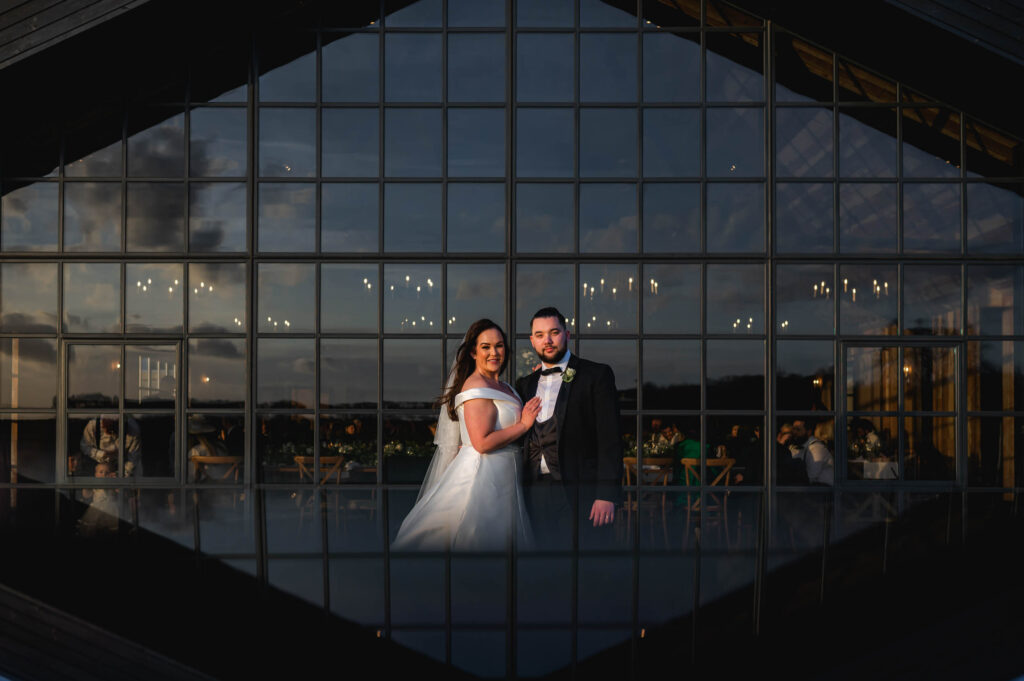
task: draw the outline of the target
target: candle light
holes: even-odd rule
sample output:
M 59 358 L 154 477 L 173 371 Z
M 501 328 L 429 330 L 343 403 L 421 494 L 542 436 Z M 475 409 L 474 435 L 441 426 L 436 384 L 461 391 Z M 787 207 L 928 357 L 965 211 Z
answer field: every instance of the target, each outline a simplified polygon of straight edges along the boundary
M 847 278 L 844 278 L 843 283 L 844 288 L 844 292 L 847 292 L 848 280 Z

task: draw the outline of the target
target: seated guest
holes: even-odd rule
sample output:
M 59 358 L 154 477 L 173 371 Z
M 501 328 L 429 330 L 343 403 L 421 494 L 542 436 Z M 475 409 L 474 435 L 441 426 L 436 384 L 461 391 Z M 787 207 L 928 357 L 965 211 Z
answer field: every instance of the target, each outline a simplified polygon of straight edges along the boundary
M 834 479 L 834 464 L 833 455 L 825 445 L 812 434 L 814 424 L 801 419 L 793 420 L 789 449 L 790 454 L 793 459 L 802 461 L 806 469 L 807 478 L 810 484 L 832 486 Z

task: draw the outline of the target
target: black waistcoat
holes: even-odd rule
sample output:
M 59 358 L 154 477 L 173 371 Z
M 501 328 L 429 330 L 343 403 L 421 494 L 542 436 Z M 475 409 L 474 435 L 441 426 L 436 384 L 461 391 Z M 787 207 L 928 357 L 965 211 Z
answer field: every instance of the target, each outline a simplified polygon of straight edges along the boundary
M 528 463 L 531 480 L 539 479 L 541 472 L 541 459 L 542 453 L 552 477 L 557 480 L 561 479 L 558 454 L 558 429 L 557 416 L 553 416 L 544 422 L 535 422 L 528 437 L 527 450 L 529 454 L 529 459 Z

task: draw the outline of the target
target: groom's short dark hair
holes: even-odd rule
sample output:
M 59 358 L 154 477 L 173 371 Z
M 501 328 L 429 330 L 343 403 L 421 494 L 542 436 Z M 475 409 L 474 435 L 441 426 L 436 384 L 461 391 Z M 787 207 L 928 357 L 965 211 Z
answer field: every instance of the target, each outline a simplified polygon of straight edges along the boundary
M 530 325 L 532 330 L 532 325 L 533 321 L 539 318 L 548 318 L 553 317 L 558 319 L 559 323 L 565 331 L 566 327 L 566 319 L 557 308 L 549 306 L 542 308 L 535 313 L 531 319 Z

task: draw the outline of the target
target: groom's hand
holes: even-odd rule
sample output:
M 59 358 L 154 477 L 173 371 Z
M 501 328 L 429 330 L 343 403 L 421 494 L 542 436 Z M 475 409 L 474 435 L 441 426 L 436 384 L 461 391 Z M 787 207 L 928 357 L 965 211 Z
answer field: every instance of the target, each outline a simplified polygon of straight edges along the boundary
M 614 503 L 598 499 L 594 501 L 589 518 L 593 522 L 593 526 L 597 527 L 612 523 L 614 516 Z

